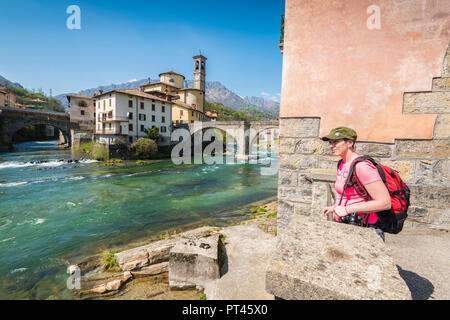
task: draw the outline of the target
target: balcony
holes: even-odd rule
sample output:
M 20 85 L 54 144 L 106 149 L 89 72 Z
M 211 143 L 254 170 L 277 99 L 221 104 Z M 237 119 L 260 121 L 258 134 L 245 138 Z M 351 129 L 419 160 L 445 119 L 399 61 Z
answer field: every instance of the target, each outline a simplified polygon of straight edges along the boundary
M 98 130 L 97 128 L 96 133 L 96 134 L 100 134 L 117 135 L 126 135 L 125 133 L 121 133 L 123 132 L 118 128 L 105 128 Z
M 102 121 L 104 122 L 128 122 L 129 120 L 129 118 L 128 117 L 114 116 L 109 116 L 105 118 L 106 119 Z

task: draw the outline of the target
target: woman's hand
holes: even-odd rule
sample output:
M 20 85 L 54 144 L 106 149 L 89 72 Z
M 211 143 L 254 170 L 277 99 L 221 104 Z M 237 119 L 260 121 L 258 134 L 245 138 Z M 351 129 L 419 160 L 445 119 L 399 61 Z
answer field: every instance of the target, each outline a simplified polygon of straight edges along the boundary
M 334 206 L 328 206 L 330 207 L 325 207 L 322 211 L 323 215 L 328 215 L 330 213 L 334 213 Z
M 335 216 L 340 217 L 342 217 L 348 215 L 348 213 L 345 207 L 346 206 L 337 206 L 334 210 Z

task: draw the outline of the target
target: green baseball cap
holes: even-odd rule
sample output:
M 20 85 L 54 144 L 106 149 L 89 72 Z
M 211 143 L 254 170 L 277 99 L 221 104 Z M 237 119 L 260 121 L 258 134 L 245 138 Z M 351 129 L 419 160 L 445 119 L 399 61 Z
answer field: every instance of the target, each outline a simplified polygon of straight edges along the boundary
M 347 127 L 338 127 L 333 129 L 332 129 L 328 135 L 321 138 L 324 141 L 332 140 L 347 139 L 354 141 L 356 141 L 357 137 L 357 133 L 352 129 Z

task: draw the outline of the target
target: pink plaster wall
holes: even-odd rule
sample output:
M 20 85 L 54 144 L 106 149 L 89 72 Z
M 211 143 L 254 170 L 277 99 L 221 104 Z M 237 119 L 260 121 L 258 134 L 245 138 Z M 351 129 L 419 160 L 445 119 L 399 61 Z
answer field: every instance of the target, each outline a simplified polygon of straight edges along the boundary
M 443 60 L 450 37 L 450 0 L 286 0 L 286 16 L 280 117 L 321 117 L 320 136 L 327 134 L 331 128 L 342 125 L 354 128 L 358 134 L 358 141 L 393 142 L 395 138 L 431 139 L 433 131 L 436 115 L 428 114 L 420 115 L 402 114 L 403 92 L 430 91 L 433 77 L 440 77 Z M 370 5 L 380 6 L 380 30 L 368 30 L 367 21 L 371 15 L 366 12 Z

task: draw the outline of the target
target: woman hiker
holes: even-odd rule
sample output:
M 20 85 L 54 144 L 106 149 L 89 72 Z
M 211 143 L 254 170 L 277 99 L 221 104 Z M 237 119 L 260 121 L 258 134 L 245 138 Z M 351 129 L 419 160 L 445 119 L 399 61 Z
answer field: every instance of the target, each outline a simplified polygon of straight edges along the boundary
M 342 160 L 339 165 L 335 185 L 335 189 L 338 194 L 334 205 L 324 208 L 322 212 L 324 215 L 333 214 L 334 220 L 338 222 L 345 222 L 349 224 L 349 219 L 357 220 L 357 223 L 351 223 L 366 226 L 370 228 L 374 228 L 384 242 L 384 233 L 377 224 L 378 220 L 377 212 L 391 209 L 391 200 L 389 192 L 382 180 L 377 169 L 371 162 L 367 160 L 356 163 L 354 169 L 357 176 L 362 184 L 370 195 L 371 200 L 367 201 L 362 197 L 358 195 L 352 186 L 345 187 L 345 192 L 343 192 L 349 173 L 352 162 L 361 155 L 355 152 L 355 144 L 357 136 L 356 132 L 352 129 L 345 127 L 338 127 L 331 130 L 329 134 L 321 139 L 324 141 L 328 141 L 333 155 L 341 157 Z

